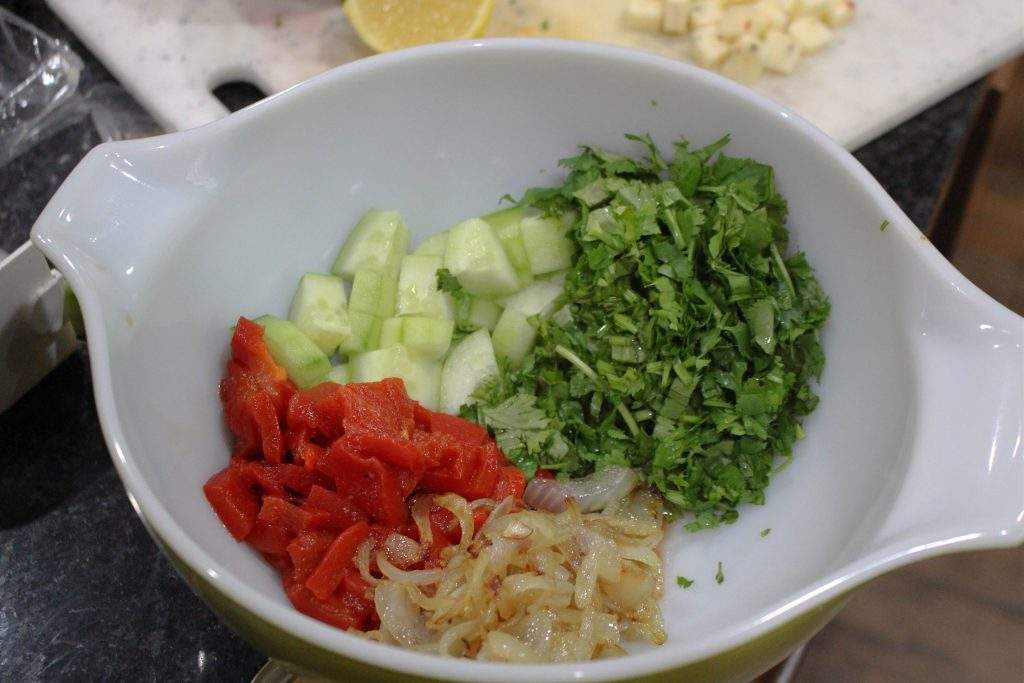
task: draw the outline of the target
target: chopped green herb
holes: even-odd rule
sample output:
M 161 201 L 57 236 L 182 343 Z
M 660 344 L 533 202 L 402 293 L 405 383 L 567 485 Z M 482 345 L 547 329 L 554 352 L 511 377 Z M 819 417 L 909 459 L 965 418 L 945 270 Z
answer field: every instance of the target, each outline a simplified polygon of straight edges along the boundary
M 658 103 L 656 99 L 651 99 L 650 101 L 650 105 L 653 107 L 657 107 L 658 105 Z
M 723 571 L 722 563 L 720 560 L 717 564 L 717 570 L 714 578 L 717 584 L 721 584 L 724 582 L 725 578 Z
M 545 31 L 549 30 L 550 25 L 548 19 L 543 19 L 540 24 L 540 26 L 541 30 Z
M 767 537 L 771 532 L 771 528 L 765 528 L 761 530 L 760 535 L 762 537 Z
M 694 581 L 686 577 L 682 576 L 677 576 L 676 581 L 677 585 L 683 588 L 688 588 L 693 585 Z
M 885 232 L 889 226 L 891 222 L 887 219 L 881 223 L 880 228 L 879 228 L 881 232 Z
M 640 159 L 585 146 L 579 155 L 559 162 L 569 172 L 562 186 L 529 189 L 518 204 L 555 216 L 572 217 L 570 232 L 578 253 L 553 317 L 538 319 L 536 346 L 515 370 L 503 366 L 497 378 L 476 392 L 477 404 L 463 407 L 461 414 L 491 428 L 507 456 L 530 476 L 540 466 L 574 478 L 611 465 L 631 466 L 663 495 L 671 512 L 690 514 L 690 531 L 735 521 L 742 503 L 762 504 L 777 456 L 790 457 L 793 445 L 803 434 L 800 422 L 819 402 L 810 384 L 823 370 L 824 359 L 819 334 L 831 307 L 803 253 L 788 253 L 787 204 L 777 191 L 771 167 L 721 153 L 729 138 L 696 150 L 679 140 L 669 161 L 647 136 L 630 135 L 647 153 Z M 441 289 L 453 293 L 459 322 L 458 285 L 441 281 Z

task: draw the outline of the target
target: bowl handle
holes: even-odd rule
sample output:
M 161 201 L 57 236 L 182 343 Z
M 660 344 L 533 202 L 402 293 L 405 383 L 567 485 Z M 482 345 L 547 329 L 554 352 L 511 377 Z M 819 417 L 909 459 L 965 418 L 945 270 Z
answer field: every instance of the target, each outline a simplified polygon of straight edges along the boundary
M 905 276 L 915 279 L 906 315 L 915 315 L 920 322 L 913 341 L 917 404 L 912 410 L 908 464 L 904 478 L 894 477 L 899 489 L 875 539 L 875 548 L 902 548 L 901 552 L 933 554 L 959 549 L 1010 546 L 1024 543 L 1024 319 L 991 299 L 932 251 L 923 270 Z
M 101 144 L 89 152 L 60 187 L 40 215 L 31 232 L 32 240 L 64 275 L 82 304 L 87 326 L 98 323 L 97 312 L 127 311 L 155 275 L 156 265 L 169 251 L 175 240 L 180 239 L 189 214 L 202 193 L 212 191 L 208 179 L 203 179 L 205 152 L 201 146 L 174 144 L 171 139 L 197 133 L 191 131 L 152 138 Z

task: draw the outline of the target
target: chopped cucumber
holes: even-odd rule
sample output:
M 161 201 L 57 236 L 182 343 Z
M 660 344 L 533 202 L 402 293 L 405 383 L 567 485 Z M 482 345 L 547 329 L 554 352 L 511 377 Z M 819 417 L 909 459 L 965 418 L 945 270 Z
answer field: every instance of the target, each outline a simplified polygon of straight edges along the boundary
M 537 275 L 553 272 L 571 267 L 573 263 L 573 245 L 566 235 L 566 227 L 559 218 L 535 216 L 524 218 L 520 225 L 523 242 L 532 272 Z
M 412 254 L 419 256 L 438 256 L 443 258 L 448 241 L 448 231 L 443 231 L 428 238 L 414 249 Z
M 453 313 L 450 296 L 438 290 L 437 272 L 443 265 L 443 257 L 430 255 L 411 255 L 402 258 L 397 290 L 396 309 L 397 315 L 420 315 L 440 319 L 449 319 L 453 317 Z
M 479 330 L 468 335 L 453 347 L 444 363 L 441 376 L 440 405 L 441 411 L 452 414 L 457 414 L 461 406 L 472 401 L 471 395 L 483 381 L 498 374 L 498 367 L 489 333 L 485 330 Z
M 349 311 L 365 313 L 382 318 L 394 315 L 397 292 L 397 283 L 394 277 L 371 270 L 364 269 L 356 272 L 354 276 L 349 304 Z
M 342 280 L 334 276 L 316 273 L 307 273 L 302 276 L 290 307 L 288 318 L 328 356 L 334 353 L 340 344 L 352 334 L 347 311 L 344 284 Z
M 342 353 L 356 353 L 376 348 L 381 331 L 381 320 L 374 315 L 356 311 L 349 311 L 349 320 L 352 330 L 352 335 L 340 344 L 338 351 Z
M 503 312 L 494 330 L 492 337 L 494 352 L 497 358 L 506 358 L 513 368 L 520 365 L 533 346 L 536 338 L 536 330 L 530 322 L 527 316 L 517 310 L 507 307 Z
M 486 222 L 478 218 L 472 218 L 451 228 L 443 265 L 458 279 L 460 283 L 469 293 L 484 296 L 501 296 L 513 293 L 519 289 L 519 279 L 492 227 Z
M 523 210 L 518 206 L 484 215 L 482 219 L 490 224 L 501 242 L 512 265 L 516 271 L 520 281 L 520 287 L 525 287 L 532 280 L 533 276 L 522 237 L 520 224 L 523 218 Z
M 332 367 L 332 368 L 322 380 L 332 382 L 339 384 L 347 384 L 349 381 L 349 366 L 346 364 L 343 364 Z
M 564 290 L 565 273 L 557 273 L 552 276 L 537 279 L 523 290 L 498 301 L 507 309 L 514 309 L 528 317 L 533 315 L 548 316 L 553 312 L 555 302 Z
M 402 342 L 402 318 L 392 317 L 383 320 L 381 324 L 379 336 L 376 346 L 380 348 L 385 348 Z
M 331 369 L 331 365 L 327 355 L 291 321 L 270 316 L 262 316 L 254 321 L 264 327 L 264 339 L 267 349 L 274 361 L 283 367 L 292 381 L 300 388 L 306 388 L 320 382 Z
M 448 350 L 451 344 L 454 330 L 454 322 L 450 320 L 443 320 L 420 316 L 402 317 L 401 342 L 413 355 L 426 360 L 440 360 Z
M 369 382 L 397 376 L 404 381 L 408 395 L 429 409 L 437 410 L 441 373 L 441 364 L 416 358 L 401 344 L 394 344 L 384 348 L 353 355 L 350 361 L 351 381 L 358 382 Z
M 371 209 L 361 219 L 349 234 L 341 248 L 331 268 L 331 273 L 351 280 L 358 271 L 366 269 L 392 274 L 396 272 L 400 258 L 407 252 L 409 244 L 409 230 L 404 220 L 398 212 L 391 210 Z
M 469 307 L 468 315 L 466 321 L 475 329 L 482 329 L 493 330 L 501 314 L 501 306 L 491 300 L 477 297 L 472 297 Z

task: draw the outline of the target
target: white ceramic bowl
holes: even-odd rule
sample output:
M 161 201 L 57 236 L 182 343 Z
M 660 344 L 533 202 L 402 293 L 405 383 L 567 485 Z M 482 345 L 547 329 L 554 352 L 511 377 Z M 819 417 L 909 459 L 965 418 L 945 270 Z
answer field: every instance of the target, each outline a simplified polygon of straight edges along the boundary
M 852 157 L 799 117 L 742 87 L 684 64 L 613 48 L 551 41 L 497 40 L 433 46 L 377 57 L 344 66 L 204 128 L 152 139 L 106 144 L 91 152 L 55 196 L 33 229 L 33 240 L 69 279 L 84 308 L 100 419 L 115 462 L 135 509 L 195 589 L 229 622 L 271 655 L 324 675 L 472 681 L 599 681 L 662 674 L 664 678 L 743 679 L 770 666 L 824 623 L 852 587 L 894 567 L 943 552 L 1014 545 L 1024 541 L 1024 467 L 1022 412 L 1024 321 L 987 297 L 951 267 Z M 827 358 L 819 409 L 809 418 L 793 464 L 774 477 L 764 507 L 746 506 L 736 524 L 696 535 L 673 529 L 666 550 L 668 644 L 613 660 L 529 668 L 437 658 L 366 642 L 301 615 L 289 605 L 273 569 L 228 536 L 204 500 L 200 486 L 228 460 L 228 443 L 215 390 L 225 362 L 229 325 L 241 314 L 284 311 L 301 272 L 326 267 L 349 227 L 370 206 L 398 207 L 418 239 L 494 207 L 500 195 L 558 179 L 556 162 L 584 142 L 626 151 L 623 132 L 649 132 L 663 146 L 683 135 L 700 145 L 731 132 L 730 152 L 771 163 L 788 202 L 795 246 L 806 251 L 835 307 L 824 335 Z M 674 586 L 677 573 L 697 580 L 688 591 Z M 712 578 L 720 560 L 727 580 L 720 586 Z

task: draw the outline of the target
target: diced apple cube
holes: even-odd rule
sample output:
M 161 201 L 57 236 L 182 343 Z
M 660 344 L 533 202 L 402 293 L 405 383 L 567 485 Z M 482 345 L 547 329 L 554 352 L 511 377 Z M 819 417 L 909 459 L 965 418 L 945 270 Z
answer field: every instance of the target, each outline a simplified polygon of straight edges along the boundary
M 691 47 L 692 55 L 696 62 L 706 68 L 716 66 L 725 58 L 729 51 L 729 45 L 718 37 L 717 30 L 713 27 L 708 27 L 692 32 Z
M 801 49 L 790 35 L 777 30 L 771 30 L 766 33 L 761 46 L 761 61 L 765 68 L 783 74 L 791 74 L 799 63 L 801 55 Z
M 784 30 L 789 22 L 789 15 L 777 4 L 769 0 L 760 0 L 756 6 L 759 17 L 766 30 Z
M 766 25 L 763 17 L 754 5 L 737 5 L 726 8 L 718 27 L 718 35 L 723 38 L 734 40 L 744 35 L 758 36 L 762 33 Z
M 691 5 L 691 0 L 665 0 L 663 11 L 662 26 L 661 28 L 664 33 L 673 34 L 681 34 L 685 33 L 688 25 Z
M 797 0 L 796 12 L 803 15 L 818 16 L 823 15 L 831 1 L 832 0 Z
M 694 0 L 691 7 L 689 18 L 691 29 L 695 30 L 701 28 L 715 25 L 721 20 L 723 12 L 722 6 L 718 0 Z
M 832 38 L 832 32 L 821 20 L 806 16 L 795 19 L 789 26 L 788 33 L 795 41 L 803 53 L 808 54 L 818 51 L 828 45 Z
M 825 19 L 829 26 L 836 28 L 843 26 L 851 21 L 855 12 L 855 3 L 851 0 L 833 0 L 828 6 L 825 11 Z
M 663 5 L 662 0 L 630 0 L 625 13 L 625 22 L 627 27 L 638 30 L 647 31 L 658 31 L 662 24 Z

